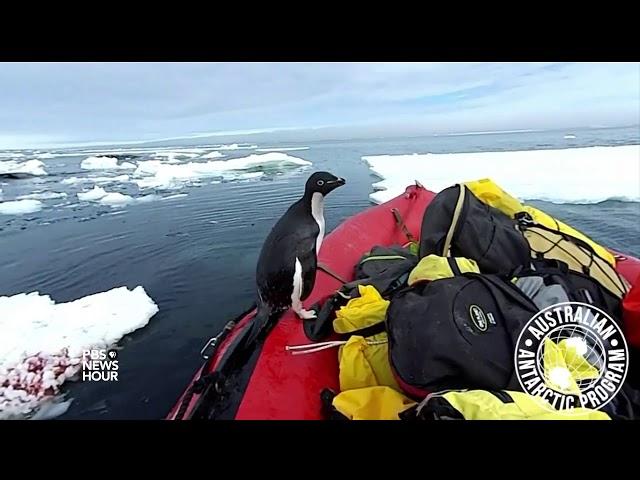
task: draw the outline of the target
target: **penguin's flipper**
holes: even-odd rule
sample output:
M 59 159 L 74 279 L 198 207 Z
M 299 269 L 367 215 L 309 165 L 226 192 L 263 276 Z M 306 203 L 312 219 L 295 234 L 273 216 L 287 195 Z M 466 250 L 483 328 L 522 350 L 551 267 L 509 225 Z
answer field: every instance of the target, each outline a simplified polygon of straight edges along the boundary
M 305 263 L 304 267 L 299 257 L 296 257 L 293 278 L 293 288 L 291 298 L 291 307 L 299 318 L 308 320 L 316 318 L 316 312 L 304 310 L 302 300 L 308 297 L 312 290 L 315 282 L 316 268 L 316 260 L 315 253 L 301 256 Z
M 307 299 L 313 290 L 315 283 L 317 267 L 317 258 L 315 250 L 313 249 L 298 256 L 300 262 L 302 267 L 302 290 L 300 295 L 300 299 L 303 300 Z

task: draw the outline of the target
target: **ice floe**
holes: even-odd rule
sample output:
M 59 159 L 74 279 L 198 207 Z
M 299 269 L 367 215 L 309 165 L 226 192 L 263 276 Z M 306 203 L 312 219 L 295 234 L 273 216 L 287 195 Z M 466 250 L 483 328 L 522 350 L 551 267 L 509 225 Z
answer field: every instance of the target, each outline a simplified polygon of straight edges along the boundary
M 300 151 L 307 150 L 311 147 L 305 146 L 301 146 L 303 147 L 284 147 L 276 148 L 278 147 L 262 148 L 257 148 L 256 151 L 259 152 L 272 152 L 293 151 Z
M 224 157 L 224 155 L 218 151 L 213 151 L 211 152 L 201 156 L 200 158 L 207 159 L 220 158 Z
M 490 178 L 508 192 L 524 200 L 538 199 L 559 203 L 595 203 L 609 199 L 640 201 L 640 144 L 626 146 L 570 148 L 566 149 L 468 153 L 396 155 L 379 155 L 362 157 L 373 173 L 383 180 L 373 184 L 374 191 L 369 198 L 375 203 L 382 203 L 403 193 L 406 187 L 417 180 L 430 190 L 437 192 L 456 183 L 486 178 Z
M 121 287 L 87 296 L 68 303 L 57 303 L 48 296 L 35 292 L 10 296 L 0 296 L 0 405 L 0 418 L 13 418 L 30 413 L 50 401 L 60 390 L 60 386 L 66 381 L 76 376 L 81 370 L 84 350 L 106 348 L 113 346 L 125 335 L 146 326 L 150 320 L 158 311 L 158 307 L 141 286 L 131 290 Z M 57 414 L 63 413 L 64 409 L 58 407 Z
M 33 159 L 22 162 L 18 162 L 13 160 L 5 161 L 0 161 L 0 175 L 15 174 L 23 174 L 33 176 L 41 176 L 48 175 L 44 168 L 44 163 L 38 160 Z
M 77 196 L 80 201 L 96 201 L 102 198 L 107 195 L 107 192 L 102 188 L 98 186 L 94 186 L 93 190 L 82 192 L 77 193 Z
M 203 177 L 221 177 L 227 179 L 248 178 L 247 173 L 254 173 L 254 178 L 259 176 L 267 170 L 272 169 L 296 168 L 311 165 L 311 162 L 282 153 L 274 152 L 262 154 L 254 154 L 244 157 L 222 161 L 196 162 L 190 162 L 177 165 L 167 164 L 157 160 L 139 162 L 138 167 L 134 173 L 134 177 L 143 177 L 131 180 L 141 188 L 158 188 L 167 189 L 178 188 L 182 185 Z M 245 172 L 256 168 L 261 172 Z
M 0 202 L 0 214 L 9 215 L 20 215 L 32 213 L 40 211 L 42 208 L 42 204 L 39 200 L 31 199 L 23 199 L 12 201 Z
M 80 167 L 87 170 L 106 169 L 135 169 L 136 165 L 132 163 L 128 162 L 118 163 L 118 158 L 114 157 L 102 156 L 91 156 L 86 158 L 81 162 Z
M 42 200 L 47 200 L 65 198 L 67 197 L 67 194 L 63 192 L 37 192 L 33 193 L 19 196 L 18 195 L 17 200 L 29 199 Z
M 234 143 L 235 144 L 222 145 L 216 148 L 219 150 L 230 150 L 249 149 L 256 149 L 257 145 L 242 144 L 238 144 Z

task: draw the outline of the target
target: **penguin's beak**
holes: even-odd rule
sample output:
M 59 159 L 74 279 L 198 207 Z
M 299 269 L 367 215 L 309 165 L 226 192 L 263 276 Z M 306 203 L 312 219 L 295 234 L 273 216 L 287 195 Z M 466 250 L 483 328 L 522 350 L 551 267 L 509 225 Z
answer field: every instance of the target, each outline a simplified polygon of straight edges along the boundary
M 346 182 L 345 179 L 339 177 L 332 181 L 326 182 L 332 184 L 338 184 L 335 186 L 340 186 L 345 185 Z

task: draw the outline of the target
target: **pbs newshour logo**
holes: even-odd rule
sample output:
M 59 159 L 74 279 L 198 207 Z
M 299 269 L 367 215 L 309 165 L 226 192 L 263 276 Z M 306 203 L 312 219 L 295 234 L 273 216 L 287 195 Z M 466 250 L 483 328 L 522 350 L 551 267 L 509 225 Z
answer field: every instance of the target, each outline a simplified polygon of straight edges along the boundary
M 625 338 L 618 324 L 605 312 L 592 305 L 578 302 L 565 302 L 542 309 L 528 321 L 516 342 L 515 361 L 517 377 L 522 388 L 528 394 L 541 397 L 549 408 L 570 415 L 575 408 L 600 409 L 609 403 L 621 389 L 627 375 L 629 356 Z
M 100 381 L 105 382 L 118 381 L 118 372 L 119 366 L 117 358 L 117 351 L 112 349 L 111 350 L 103 349 L 89 349 L 83 350 L 82 373 L 82 381 Z

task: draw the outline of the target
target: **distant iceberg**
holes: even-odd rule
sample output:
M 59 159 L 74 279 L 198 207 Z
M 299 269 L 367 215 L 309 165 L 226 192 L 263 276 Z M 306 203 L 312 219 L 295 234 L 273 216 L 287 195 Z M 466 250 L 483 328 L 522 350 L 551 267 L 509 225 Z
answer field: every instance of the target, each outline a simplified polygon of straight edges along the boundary
M 132 163 L 128 162 L 123 162 L 122 164 L 118 164 L 118 158 L 114 157 L 100 156 L 90 156 L 83 160 L 79 166 L 83 169 L 91 170 L 102 169 L 135 169 L 136 165 Z
M 294 151 L 300 151 L 307 150 L 311 147 L 307 146 L 304 146 L 300 147 L 283 147 L 279 148 L 275 147 L 263 148 L 257 148 L 256 151 L 261 152 L 273 152 Z
M 222 145 L 216 148 L 219 150 L 228 150 L 249 149 L 256 149 L 258 145 L 243 144 L 239 144 L 233 143 L 235 144 L 226 145 Z

